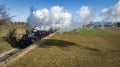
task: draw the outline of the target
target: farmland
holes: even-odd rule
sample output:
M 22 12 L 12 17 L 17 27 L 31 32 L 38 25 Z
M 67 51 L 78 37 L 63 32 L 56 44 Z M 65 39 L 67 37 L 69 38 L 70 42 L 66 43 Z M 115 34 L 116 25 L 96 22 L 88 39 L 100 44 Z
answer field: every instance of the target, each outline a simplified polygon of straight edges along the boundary
M 35 43 L 35 45 L 39 45 L 37 47 L 29 52 L 23 57 L 22 57 L 13 63 L 8 64 L 7 67 L 116 67 L 120 66 L 120 28 L 103 28 L 105 29 L 99 28 L 94 28 L 96 29 L 88 30 L 84 29 L 80 30 L 79 31 L 75 30 L 69 32 L 59 33 L 55 33 L 51 38 L 44 40 L 46 41 L 42 44 L 39 44 L 39 42 Z

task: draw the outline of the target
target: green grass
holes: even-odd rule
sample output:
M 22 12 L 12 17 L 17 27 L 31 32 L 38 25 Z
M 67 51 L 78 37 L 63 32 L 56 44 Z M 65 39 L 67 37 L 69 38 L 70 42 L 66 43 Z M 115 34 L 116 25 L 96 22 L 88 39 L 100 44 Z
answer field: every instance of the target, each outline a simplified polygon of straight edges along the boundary
M 119 67 L 120 65 L 120 28 L 118 29 L 119 28 L 112 29 L 114 28 L 107 28 L 103 29 L 97 28 L 99 29 L 89 30 L 81 30 L 78 32 L 70 31 L 72 32 L 66 33 L 57 33 L 49 39 L 46 40 L 46 42 L 40 45 L 39 45 L 39 43 L 35 44 L 40 46 L 38 46 L 38 47 L 33 50 L 29 52 L 23 57 L 18 60 L 14 63 L 7 65 L 9 67 Z M 113 34 L 108 34 L 111 33 Z M 115 31 L 117 32 L 114 32 Z
M 73 33 L 86 34 L 112 34 L 112 32 L 106 31 L 106 30 L 94 27 L 93 29 L 85 28 L 79 29 L 75 29 L 69 32 L 69 33 Z

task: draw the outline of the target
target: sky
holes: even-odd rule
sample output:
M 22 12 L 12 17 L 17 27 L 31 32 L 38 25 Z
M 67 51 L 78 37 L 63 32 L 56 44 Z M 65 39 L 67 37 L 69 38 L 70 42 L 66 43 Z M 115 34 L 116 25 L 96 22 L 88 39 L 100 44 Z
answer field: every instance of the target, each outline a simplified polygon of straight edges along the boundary
M 33 6 L 35 10 L 36 9 L 41 9 L 45 8 L 49 9 L 54 6 L 59 6 L 63 7 L 75 17 L 77 17 L 76 11 L 80 9 L 80 7 L 84 6 L 88 6 L 89 8 L 94 10 L 96 13 L 97 14 L 99 14 L 101 9 L 105 8 L 109 8 L 118 2 L 118 0 L 0 0 L 0 4 L 4 4 L 6 7 L 7 9 L 8 7 L 9 11 L 10 14 L 16 16 L 12 19 L 15 21 L 21 21 L 26 22 L 27 20 L 27 18 L 30 14 L 30 7 Z

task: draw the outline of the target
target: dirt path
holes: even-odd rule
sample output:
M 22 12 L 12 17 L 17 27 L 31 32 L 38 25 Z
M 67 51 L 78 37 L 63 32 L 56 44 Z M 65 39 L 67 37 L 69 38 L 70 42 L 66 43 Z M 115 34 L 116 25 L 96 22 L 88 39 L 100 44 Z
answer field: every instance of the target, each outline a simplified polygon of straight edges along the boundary
M 37 47 L 37 45 L 34 45 L 34 44 L 22 50 L 20 54 L 14 57 L 11 57 L 3 62 L 0 63 L 0 66 L 5 67 L 6 67 L 7 64 L 15 63 L 14 62 L 22 57 L 27 53 Z M 44 38 L 39 41 L 39 44 L 41 44 L 45 42 L 45 39 L 48 39 L 56 33 L 57 32 L 53 33 Z

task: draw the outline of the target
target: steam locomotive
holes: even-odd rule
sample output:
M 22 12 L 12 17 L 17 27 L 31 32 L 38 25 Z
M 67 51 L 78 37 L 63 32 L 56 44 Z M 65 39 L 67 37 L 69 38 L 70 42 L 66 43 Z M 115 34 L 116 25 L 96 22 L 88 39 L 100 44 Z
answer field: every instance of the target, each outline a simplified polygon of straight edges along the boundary
M 34 31 L 34 29 L 32 32 L 28 32 L 24 35 L 23 36 L 21 39 L 22 40 L 19 40 L 18 44 L 20 48 L 24 48 L 37 41 L 43 38 L 56 31 L 56 30 L 49 29 L 51 30 L 47 31 L 43 30 L 38 30 Z

